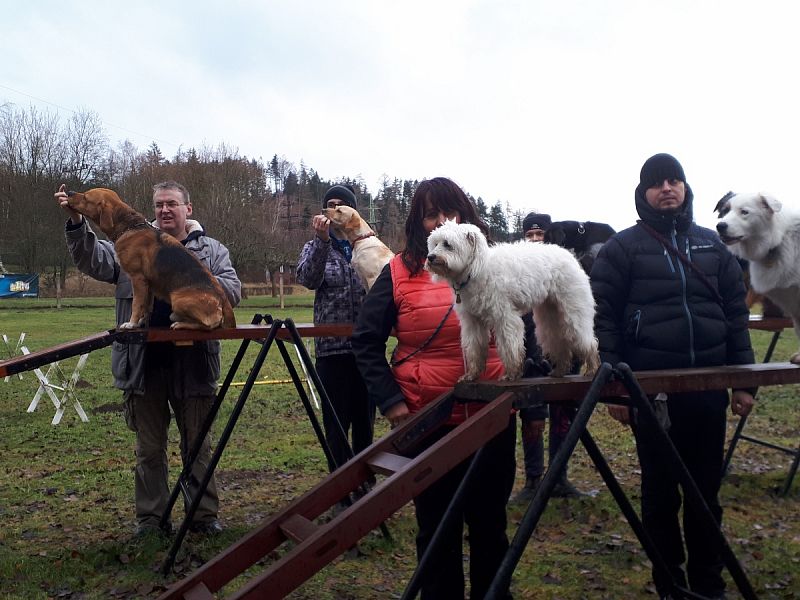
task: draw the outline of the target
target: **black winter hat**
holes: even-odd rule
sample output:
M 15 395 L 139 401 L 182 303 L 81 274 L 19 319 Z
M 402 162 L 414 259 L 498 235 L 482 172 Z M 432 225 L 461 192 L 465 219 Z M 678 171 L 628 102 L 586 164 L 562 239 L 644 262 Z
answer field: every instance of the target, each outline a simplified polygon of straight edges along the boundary
M 676 158 L 666 153 L 660 153 L 651 157 L 645 162 L 640 171 L 640 187 L 643 191 L 661 183 L 667 179 L 678 179 L 686 184 L 686 179 L 683 168 Z
M 323 208 L 326 208 L 329 200 L 341 200 L 343 204 L 350 206 L 352 208 L 357 210 L 357 202 L 354 189 L 350 185 L 344 184 L 338 184 L 331 187 L 325 194 L 323 200 Z
M 531 212 L 523 219 L 523 232 L 526 232 L 532 229 L 537 229 L 546 230 L 551 224 L 551 218 L 549 214 L 546 214 Z

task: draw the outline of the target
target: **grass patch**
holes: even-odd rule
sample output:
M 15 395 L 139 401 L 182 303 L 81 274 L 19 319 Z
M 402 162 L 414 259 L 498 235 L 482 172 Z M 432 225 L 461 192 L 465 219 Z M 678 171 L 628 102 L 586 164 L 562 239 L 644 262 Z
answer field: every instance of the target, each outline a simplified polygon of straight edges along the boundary
M 59 426 L 52 426 L 53 405 L 45 397 L 33 414 L 25 411 L 38 385 L 31 372 L 0 385 L 0 518 L 0 598 L 156 598 L 173 580 L 180 578 L 253 529 L 259 522 L 322 480 L 327 467 L 303 408 L 291 385 L 255 386 L 217 470 L 225 532 L 216 539 L 188 537 L 172 576 L 164 578 L 156 571 L 169 548 L 169 539 L 133 540 L 133 437 L 121 415 L 121 394 L 111 385 L 109 348 L 93 352 L 84 371 L 80 399 L 91 420 L 82 424 L 70 407 Z M 647 558 L 581 447 L 570 461 L 570 477 L 580 489 L 596 494 L 576 500 L 551 500 L 516 572 L 513 585 L 514 598 L 548 599 L 595 598 L 621 599 L 654 597 Z M 741 441 L 722 489 L 726 535 L 761 598 L 800 598 L 800 481 L 796 481 L 786 499 L 776 495 L 787 474 L 790 456 Z M 387 521 L 394 540 L 387 541 L 374 531 L 359 543 L 361 557 L 339 558 L 292 594 L 292 599 L 398 598 L 415 567 L 413 506 L 407 505 Z M 21 331 L 27 332 L 26 345 L 34 351 L 113 327 L 113 298 L 79 298 L 64 300 L 59 310 L 51 299 L 4 301 L 0 308 L 0 330 L 14 342 Z M 747 424 L 747 434 L 790 447 L 797 447 L 800 424 L 796 385 L 763 388 L 756 411 Z M 639 472 L 632 435 L 599 409 L 591 420 L 590 429 L 632 501 L 638 506 Z M 240 323 L 249 323 L 254 313 L 267 313 L 305 323 L 312 320 L 312 296 L 287 296 L 285 309 L 278 308 L 278 298 L 249 297 L 235 312 Z M 289 376 L 277 352 L 271 353 L 259 377 L 283 380 Z M 794 337 L 787 331 L 776 348 L 775 361 L 785 361 L 796 348 Z M 173 480 L 179 469 L 178 435 L 172 427 L 169 454 Z M 235 340 L 223 342 L 223 370 L 227 369 L 240 344 Z M 763 355 L 771 334 L 755 331 L 751 334 L 759 357 Z M 513 534 L 524 513 L 523 507 L 509 507 L 509 535 Z M 219 423 L 226 421 L 240 388 L 232 388 L 222 410 Z M 263 563 L 226 587 L 229 594 L 263 567 Z M 244 379 L 258 349 L 251 347 L 237 379 Z M 518 489 L 522 484 L 522 450 L 518 450 Z M 64 370 L 71 374 L 76 358 L 64 361 Z M 376 435 L 386 433 L 385 421 L 378 419 Z M 729 438 L 737 421 L 730 417 Z M 183 518 L 180 505 L 173 518 Z

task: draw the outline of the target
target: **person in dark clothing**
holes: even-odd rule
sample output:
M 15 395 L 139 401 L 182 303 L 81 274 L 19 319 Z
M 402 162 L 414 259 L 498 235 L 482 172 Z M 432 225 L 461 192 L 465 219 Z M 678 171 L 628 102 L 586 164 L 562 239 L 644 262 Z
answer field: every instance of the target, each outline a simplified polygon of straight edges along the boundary
M 615 365 L 623 360 L 636 370 L 701 367 L 752 363 L 754 359 L 748 331 L 748 314 L 740 265 L 714 232 L 694 224 L 692 210 L 693 194 L 679 161 L 667 154 L 656 154 L 643 163 L 634 201 L 641 220 L 637 224 L 614 235 L 601 249 L 591 271 L 592 289 L 597 303 L 596 328 L 602 361 Z M 682 500 L 677 482 L 653 445 L 652 437 L 625 406 L 609 405 L 609 412 L 616 420 L 633 426 L 641 468 L 642 518 L 645 527 L 668 565 L 669 575 L 654 571 L 653 578 L 660 597 L 669 598 L 673 582 L 710 598 L 725 598 L 720 548 L 704 528 L 694 507 L 684 506 L 683 533 L 678 518 Z M 726 391 L 674 393 L 668 396 L 669 435 L 719 524 L 723 515 L 718 496 L 721 480 L 728 396 Z M 734 415 L 748 414 L 754 402 L 752 390 L 733 390 L 731 405 Z
M 316 369 L 331 402 L 331 406 L 324 402 L 322 408 L 325 435 L 335 464 L 329 465 L 332 470 L 343 465 L 349 457 L 347 436 L 352 428 L 352 452 L 357 454 L 372 444 L 375 407 L 368 400 L 367 392 L 352 353 L 350 339 L 345 337 L 322 337 L 315 340 Z M 314 309 L 315 324 L 338 323 L 354 323 L 358 316 L 365 293 L 363 285 L 351 263 L 352 249 L 347 241 L 338 239 L 330 232 L 330 221 L 322 214 L 314 216 L 311 223 L 316 236 L 304 246 L 297 268 L 297 281 L 308 288 L 315 290 Z M 333 208 L 341 203 L 357 210 L 356 196 L 351 186 L 334 184 L 323 197 L 323 208 Z M 341 435 L 339 423 L 346 437 Z
M 524 460 L 525 484 L 511 501 L 516 504 L 525 504 L 531 501 L 540 485 L 544 469 L 544 426 L 549 414 L 549 434 L 548 455 L 551 462 L 565 438 L 571 422 L 570 409 L 557 404 L 549 405 L 544 404 L 540 406 L 526 407 L 519 409 L 521 436 Z M 523 318 L 525 325 L 526 364 L 523 377 L 547 376 L 550 371 L 549 365 L 543 361 L 535 336 L 535 326 L 531 314 L 525 314 Z M 523 220 L 523 235 L 528 242 L 543 243 L 547 229 L 552 225 L 550 214 L 531 212 Z M 575 497 L 582 495 L 568 479 L 566 468 L 554 487 L 551 496 L 560 498 Z

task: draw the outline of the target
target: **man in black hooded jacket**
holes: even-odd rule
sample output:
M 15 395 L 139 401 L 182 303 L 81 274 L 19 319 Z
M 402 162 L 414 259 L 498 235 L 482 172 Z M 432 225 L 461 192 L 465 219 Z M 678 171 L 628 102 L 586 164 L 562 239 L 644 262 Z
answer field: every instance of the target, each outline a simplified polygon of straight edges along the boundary
M 658 154 L 645 161 L 635 193 L 636 208 L 641 220 L 635 225 L 614 235 L 602 248 L 591 271 L 592 288 L 597 305 L 595 326 L 602 360 L 614 365 L 623 360 L 636 370 L 701 367 L 752 363 L 754 359 L 748 331 L 748 311 L 740 266 L 713 231 L 694 224 L 692 213 L 693 194 L 679 161 L 667 154 Z M 720 549 L 702 525 L 694 508 L 685 506 L 683 528 L 688 560 L 684 574 L 684 543 L 678 518 L 681 500 L 678 484 L 653 446 L 652 437 L 633 422 L 642 474 L 642 521 L 670 569 L 672 578 L 684 588 L 687 582 L 692 591 L 710 598 L 725 598 Z M 670 394 L 667 400 L 670 425 L 669 434 L 717 521 L 721 523 L 722 509 L 717 498 L 721 482 L 728 394 L 725 390 Z M 752 391 L 733 390 L 731 407 L 734 414 L 748 414 L 753 404 Z M 669 597 L 672 587 L 670 577 L 654 571 L 653 576 L 660 597 Z M 611 405 L 608 412 L 622 423 L 631 423 L 628 407 Z

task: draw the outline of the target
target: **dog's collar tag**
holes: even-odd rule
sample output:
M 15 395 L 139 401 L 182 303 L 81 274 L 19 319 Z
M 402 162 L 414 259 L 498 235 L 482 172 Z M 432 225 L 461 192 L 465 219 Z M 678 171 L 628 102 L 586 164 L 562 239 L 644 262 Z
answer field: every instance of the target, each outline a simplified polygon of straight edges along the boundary
M 461 300 L 460 291 L 467 286 L 471 278 L 470 274 L 463 283 L 459 285 L 454 283 L 453 288 L 456 295 L 456 304 L 460 304 Z

